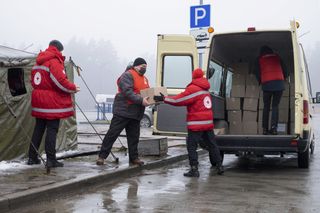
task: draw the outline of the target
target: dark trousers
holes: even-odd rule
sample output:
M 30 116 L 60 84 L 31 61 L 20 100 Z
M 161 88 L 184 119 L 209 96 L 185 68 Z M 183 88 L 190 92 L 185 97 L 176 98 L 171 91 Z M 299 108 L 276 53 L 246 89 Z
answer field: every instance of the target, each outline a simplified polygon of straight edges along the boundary
M 45 141 L 45 150 L 47 157 L 48 160 L 56 160 L 56 152 L 55 148 L 56 144 L 56 138 L 58 131 L 59 127 L 60 119 L 50 120 L 36 118 L 36 124 L 33 132 L 32 139 L 33 147 L 30 143 L 29 152 L 29 158 L 33 159 L 37 158 L 37 153 L 35 149 L 33 148 L 35 147 L 38 150 L 41 143 L 42 138 L 45 131 L 47 129 Z
M 113 145 L 116 140 L 124 128 L 126 132 L 129 154 L 129 162 L 138 158 L 138 145 L 140 134 L 140 122 L 139 120 L 122 117 L 114 115 L 111 121 L 110 127 L 108 131 L 103 140 L 103 141 L 99 155 L 99 157 L 103 158 L 107 158 L 111 151 Z
M 264 91 L 263 93 L 263 97 L 264 105 L 263 112 L 262 127 L 266 129 L 269 129 L 269 116 L 271 100 L 272 100 L 272 109 L 271 124 L 271 128 L 277 128 L 278 123 L 279 111 L 279 105 L 282 95 L 283 92 L 281 91 Z
M 205 142 L 205 144 L 208 149 L 211 163 L 217 163 L 221 161 L 220 151 L 217 145 L 215 140 L 215 136 L 213 131 L 194 131 L 188 130 L 187 146 L 189 161 L 190 166 L 198 166 L 198 160 L 197 147 L 200 142 Z

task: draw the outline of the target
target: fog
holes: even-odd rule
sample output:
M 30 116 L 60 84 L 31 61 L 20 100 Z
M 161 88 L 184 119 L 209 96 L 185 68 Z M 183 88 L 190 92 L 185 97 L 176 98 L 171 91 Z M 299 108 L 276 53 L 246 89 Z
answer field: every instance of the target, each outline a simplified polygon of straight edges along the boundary
M 83 68 L 83 76 L 94 93 L 103 93 L 112 94 L 116 92 L 116 80 L 124 70 L 128 62 L 134 60 L 137 56 L 144 57 L 149 64 L 147 74 L 152 86 L 155 81 L 155 70 L 157 34 L 188 34 L 190 29 L 189 11 L 191 6 L 199 4 L 199 0 L 119 0 L 58 0 L 54 1 L 46 0 L 1 0 L 0 24 L 1 28 L 0 44 L 33 52 L 38 52 L 46 48 L 50 40 L 57 39 L 61 41 L 65 47 L 64 53 L 67 57 L 71 56 L 77 64 Z M 288 28 L 290 20 L 294 19 L 298 20 L 301 26 L 298 32 L 307 56 L 314 91 L 320 91 L 319 79 L 320 55 L 320 30 L 319 26 L 320 18 L 320 0 L 271 0 L 267 1 L 247 0 L 238 1 L 230 0 L 204 0 L 203 4 L 211 4 L 211 24 L 217 32 L 244 30 L 252 26 L 258 29 L 273 29 Z M 87 100 L 87 91 L 79 77 L 75 77 L 76 83 L 80 84 L 82 91 L 77 96 L 80 104 L 90 108 L 94 103 Z

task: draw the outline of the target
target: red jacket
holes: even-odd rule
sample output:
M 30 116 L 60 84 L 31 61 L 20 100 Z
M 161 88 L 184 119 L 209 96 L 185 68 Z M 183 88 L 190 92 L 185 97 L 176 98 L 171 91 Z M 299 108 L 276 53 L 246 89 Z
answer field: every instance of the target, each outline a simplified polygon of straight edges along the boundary
M 187 106 L 187 129 L 194 131 L 205 131 L 212 130 L 214 126 L 213 123 L 213 116 L 211 95 L 208 91 L 210 85 L 207 79 L 203 77 L 203 72 L 200 68 L 193 71 L 193 79 L 191 83 L 186 87 L 185 91 L 175 96 L 171 96 L 165 97 L 164 102 L 172 105 L 179 106 Z
M 74 93 L 76 90 L 76 85 L 70 82 L 67 78 L 64 68 L 64 58 L 61 53 L 53 46 L 49 46 L 49 48 L 43 52 L 38 55 L 36 61 L 36 65 L 32 69 L 31 79 L 31 83 L 33 87 L 32 96 L 32 116 L 39 118 L 51 120 L 52 119 L 56 119 L 65 118 L 74 115 L 74 110 L 72 102 L 71 93 Z
M 261 77 L 261 83 L 263 84 L 270 81 L 279 80 L 284 80 L 283 70 L 282 69 L 281 65 L 280 58 L 278 55 L 274 54 L 268 54 L 260 56 L 259 61 Z

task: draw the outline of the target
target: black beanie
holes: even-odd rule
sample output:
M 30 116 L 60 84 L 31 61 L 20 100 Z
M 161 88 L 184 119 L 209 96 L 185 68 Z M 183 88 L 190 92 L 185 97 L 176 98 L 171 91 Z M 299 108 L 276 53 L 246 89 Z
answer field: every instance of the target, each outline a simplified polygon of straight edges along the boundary
M 147 64 L 147 63 L 143 58 L 137 57 L 139 58 L 136 58 L 133 64 L 133 66 L 138 66 L 142 64 Z
M 52 40 L 49 44 L 49 46 L 55 46 L 60 52 L 63 51 L 64 48 L 61 42 L 57 40 Z

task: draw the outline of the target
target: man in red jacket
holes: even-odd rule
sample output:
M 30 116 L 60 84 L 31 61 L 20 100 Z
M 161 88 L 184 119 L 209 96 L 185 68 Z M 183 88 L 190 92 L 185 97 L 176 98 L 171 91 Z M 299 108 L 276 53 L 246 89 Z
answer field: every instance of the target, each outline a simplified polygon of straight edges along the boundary
M 263 102 L 264 104 L 262 121 L 263 133 L 265 135 L 270 134 L 277 135 L 277 131 L 279 112 L 279 105 L 282 95 L 283 91 L 285 90 L 285 86 L 284 82 L 288 75 L 286 67 L 279 55 L 275 53 L 270 47 L 265 45 L 260 48 L 260 55 L 257 59 L 255 63 L 254 69 L 256 74 L 257 80 L 261 83 L 261 87 L 263 91 Z M 271 124 L 271 128 L 269 132 L 269 119 L 270 105 L 272 106 Z
M 188 131 L 187 144 L 187 148 L 189 157 L 189 161 L 191 168 L 187 173 L 184 173 L 184 176 L 189 177 L 199 177 L 198 164 L 197 146 L 201 141 L 205 141 L 207 148 L 208 146 L 209 155 L 213 162 L 212 163 L 216 164 L 216 170 L 219 175 L 223 174 L 222 160 L 220 154 L 220 152 L 215 140 L 213 129 L 213 116 L 211 95 L 208 91 L 210 87 L 210 85 L 207 79 L 203 77 L 204 73 L 200 68 L 193 70 L 192 78 L 192 82 L 186 86 L 185 91 L 175 96 L 171 96 L 165 97 L 163 95 L 159 96 L 154 96 L 155 101 L 163 101 L 171 105 L 178 106 L 187 106 L 187 127 Z
M 74 109 L 72 101 L 71 94 L 79 91 L 80 89 L 73 83 L 68 80 L 64 68 L 64 62 L 65 58 L 62 54 L 63 46 L 60 41 L 54 40 L 49 43 L 49 47 L 44 52 L 40 52 L 36 60 L 36 65 L 32 68 L 31 79 L 31 83 L 33 87 L 31 104 L 32 106 L 32 116 L 36 118 L 36 123 L 32 137 L 32 140 L 29 149 L 29 158 L 27 164 L 29 165 L 36 164 L 40 164 L 40 161 L 37 155 L 37 151 L 40 145 L 45 129 L 47 129 L 45 141 L 45 149 L 47 157 L 47 167 L 62 167 L 63 163 L 56 161 L 56 152 L 55 148 L 56 144 L 56 136 L 58 132 L 60 119 L 69 117 L 74 115 Z

